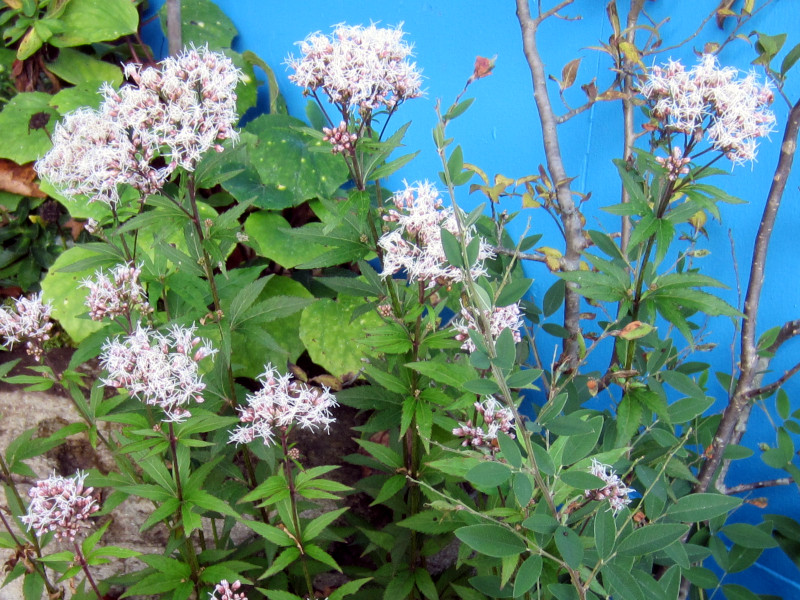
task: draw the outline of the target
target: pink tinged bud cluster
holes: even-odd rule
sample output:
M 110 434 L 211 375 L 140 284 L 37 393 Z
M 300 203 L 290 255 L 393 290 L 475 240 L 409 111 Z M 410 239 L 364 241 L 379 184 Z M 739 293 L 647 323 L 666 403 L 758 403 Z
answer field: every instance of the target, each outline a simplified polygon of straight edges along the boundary
M 92 320 L 100 321 L 106 317 L 113 318 L 120 316 L 130 316 L 133 310 L 137 310 L 142 314 L 153 312 L 146 299 L 146 294 L 138 279 L 141 272 L 141 267 L 126 263 L 115 267 L 107 274 L 101 269 L 95 273 L 94 278 L 87 278 L 80 284 L 89 290 L 85 303 L 89 310 L 89 314 Z
M 345 111 L 355 110 L 363 115 L 384 108 L 393 109 L 405 100 L 421 96 L 421 76 L 415 64 L 406 60 L 412 55 L 412 47 L 403 40 L 402 24 L 395 28 L 378 28 L 373 24 L 368 27 L 336 25 L 330 37 L 317 32 L 308 36 L 300 45 L 301 58 L 290 56 L 286 63 L 295 72 L 288 77 L 296 84 L 313 92 L 321 88 L 331 101 Z
M 452 207 L 443 207 L 437 190 L 428 181 L 412 186 L 406 185 L 406 189 L 396 194 L 393 198 L 397 210 L 391 210 L 383 219 L 388 222 L 396 222 L 399 226 L 379 239 L 378 244 L 384 251 L 384 261 L 382 277 L 389 277 L 405 269 L 409 280 L 427 282 L 427 287 L 431 288 L 438 284 L 446 285 L 464 280 L 464 271 L 448 263 L 441 240 L 441 230 L 445 229 L 454 235 L 459 236 L 458 224 Z M 481 239 L 476 263 L 469 269 L 473 279 L 485 274 L 484 261 L 494 256 L 487 244 Z M 475 235 L 474 228 L 469 228 L 464 234 L 464 243 L 468 245 Z
M 128 64 L 124 73 L 137 85 L 125 85 L 118 92 L 106 84 L 100 90 L 105 99 L 99 110 L 80 109 L 65 116 L 53 133 L 53 147 L 36 165 L 37 174 L 51 181 L 66 196 L 86 195 L 90 201 L 102 201 L 114 207 L 120 200 L 119 184 L 129 184 L 144 194 L 157 193 L 177 166 L 192 171 L 204 152 L 213 147 L 221 151 L 220 141 L 238 136 L 232 125 L 237 121 L 235 88 L 243 75 L 226 56 L 203 49 L 192 48 L 175 57 L 166 58 L 155 68 L 142 69 L 140 65 Z
M 665 122 L 669 129 L 689 135 L 706 135 L 715 149 L 723 153 L 735 164 L 756 160 L 757 138 L 768 136 L 774 129 L 775 115 L 767 108 L 775 98 L 768 84 L 759 84 L 754 73 L 750 73 L 745 77 L 739 80 L 739 71 L 732 67 L 720 68 L 716 58 L 708 54 L 703 56 L 701 62 L 688 72 L 679 61 L 671 61 L 663 67 L 653 67 L 648 80 L 642 90 L 643 95 L 653 104 L 652 114 Z
M 127 389 L 132 396 L 149 405 L 158 406 L 165 412 L 165 422 L 181 422 L 192 416 L 186 406 L 193 402 L 202 403 L 205 386 L 198 371 L 200 361 L 216 352 L 207 341 L 195 336 L 196 327 L 173 326 L 166 335 L 137 324 L 136 331 L 122 339 L 117 338 L 107 341 L 102 350 L 101 364 L 109 375 L 102 381 L 105 386 Z
M 500 402 L 490 395 L 482 403 L 476 402 L 474 407 L 482 419 L 486 427 L 473 425 L 472 421 L 468 421 L 451 430 L 455 436 L 463 438 L 462 446 L 469 446 L 478 447 L 493 446 L 499 432 L 507 433 L 513 440 L 515 436 L 513 432 L 513 416 L 510 410 L 502 406 Z
M 270 445 L 275 437 L 275 430 L 284 431 L 295 423 L 304 429 L 315 430 L 322 428 L 328 433 L 330 425 L 336 420 L 330 415 L 330 410 L 338 405 L 334 395 L 326 388 L 316 388 L 294 380 L 290 374 L 282 375 L 269 363 L 264 373 L 258 377 L 263 386 L 255 393 L 246 397 L 247 405 L 238 408 L 241 425 L 231 433 L 230 442 L 238 444 L 251 442 L 258 438 L 266 445 Z
M 36 361 L 40 360 L 43 353 L 43 343 L 49 339 L 49 333 L 53 325 L 50 319 L 52 308 L 51 304 L 42 302 L 42 293 L 29 298 L 23 297 L 16 299 L 14 309 L 0 308 L 0 333 L 4 338 L 3 344 L 11 349 L 15 343 L 24 343 L 27 354 L 33 356 Z
M 93 488 L 84 488 L 85 473 L 79 471 L 69 479 L 52 474 L 47 480 L 42 480 L 29 490 L 30 503 L 27 515 L 21 518 L 28 528 L 35 530 L 37 536 L 41 536 L 54 531 L 56 538 L 74 541 L 80 530 L 87 525 L 88 518 L 101 507 L 92 495 Z
M 503 307 L 497 307 L 487 315 L 490 325 L 490 336 L 495 340 L 503 330 L 510 329 L 515 342 L 518 343 L 522 340 L 520 330 L 523 324 L 518 303 Z M 463 342 L 461 348 L 471 353 L 477 348 L 469 336 L 469 331 L 479 331 L 474 316 L 462 305 L 461 314 L 463 319 L 453 323 L 453 327 L 457 331 L 456 340 Z
M 690 170 L 688 166 L 692 159 L 683 156 L 683 152 L 681 148 L 675 146 L 669 156 L 665 157 L 656 157 L 656 161 L 664 167 L 668 172 L 667 179 L 674 181 L 681 175 L 688 174 Z
M 244 593 L 236 591 L 241 588 L 241 582 L 238 580 L 230 584 L 227 580 L 222 580 L 209 595 L 212 600 L 248 600 L 247 596 Z
M 323 131 L 324 135 L 323 140 L 331 144 L 333 154 L 353 154 L 355 151 L 355 143 L 358 138 L 357 134 L 348 132 L 346 123 L 343 120 L 338 127 L 334 128 L 323 127 Z
M 585 490 L 585 497 L 592 500 L 596 500 L 600 501 L 607 500 L 615 514 L 632 502 L 628 494 L 634 490 L 626 486 L 611 467 L 593 459 L 589 470 L 591 474 L 603 480 L 606 484 L 604 487 L 592 490 Z

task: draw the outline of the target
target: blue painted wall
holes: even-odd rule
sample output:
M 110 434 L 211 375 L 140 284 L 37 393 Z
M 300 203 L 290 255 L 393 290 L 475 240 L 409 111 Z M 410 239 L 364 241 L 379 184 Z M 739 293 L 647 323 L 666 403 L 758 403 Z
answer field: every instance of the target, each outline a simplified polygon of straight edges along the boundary
M 426 97 L 405 103 L 393 125 L 413 121 L 406 140 L 409 151 L 420 149 L 422 154 L 389 183 L 396 190 L 404 180 L 437 180 L 439 165 L 430 133 L 435 123 L 434 105 L 437 99 L 448 105 L 463 87 L 476 56 L 497 57 L 495 73 L 471 86 L 469 95 L 476 97 L 473 107 L 448 130 L 463 147 L 465 161 L 479 165 L 486 173 L 520 177 L 535 172 L 544 159 L 530 76 L 522 51 L 521 35 L 513 3 L 490 0 L 304 0 L 300 2 L 245 0 L 216 0 L 241 32 L 233 47 L 239 51 L 252 50 L 274 68 L 291 114 L 302 117 L 305 103 L 301 90 L 289 82 L 284 62 L 288 54 L 299 52 L 296 43 L 313 31 L 328 33 L 337 23 L 397 25 L 402 22 L 425 78 Z M 737 265 L 742 287 L 746 286 L 754 237 L 776 162 L 788 106 L 779 99 L 774 104 L 779 130 L 760 146 L 757 164 L 738 167 L 731 177 L 720 177 L 714 183 L 748 202 L 745 206 L 724 206 L 722 223 L 707 223 L 709 256 L 703 259 L 705 271 L 731 286 L 723 297 L 737 305 Z M 601 103 L 561 127 L 561 138 L 568 174 L 577 178 L 573 189 L 593 196 L 583 209 L 592 228 L 618 229 L 617 220 L 599 211 L 599 207 L 619 202 L 620 184 L 611 160 L 621 155 L 620 108 L 617 103 Z M 577 107 L 585 98 L 578 85 L 596 77 L 599 89 L 610 80 L 606 56 L 588 48 L 608 39 L 611 33 L 603 0 L 578 0 L 563 14 L 582 19 L 568 22 L 552 19 L 540 28 L 539 44 L 549 72 L 559 77 L 563 64 L 576 57 L 583 57 L 575 87 L 567 92 L 567 101 Z M 797 228 L 800 223 L 800 169 L 794 169 L 773 238 L 759 322 L 759 332 L 800 316 L 797 250 Z M 770 593 L 789 598 L 800 597 L 800 572 L 779 550 L 770 550 L 748 573 L 727 577 L 725 582 L 739 583 L 759 593 Z M 665 48 L 694 33 L 699 21 L 719 4 L 719 0 L 647 1 L 646 8 L 655 23 L 667 20 L 661 28 Z M 789 33 L 788 48 L 800 41 L 800 21 L 797 0 L 778 0 L 744 27 L 742 32 Z M 719 344 L 717 350 L 705 357 L 719 371 L 732 372 L 733 326 L 723 318 L 708 321 L 709 341 Z M 769 498 L 768 512 L 780 512 L 800 520 L 797 487 L 762 490 L 753 495 Z M 657 62 L 680 58 L 689 66 L 696 61 L 691 51 L 709 40 L 723 40 L 731 30 L 719 31 L 712 20 L 698 38 L 681 48 L 664 54 Z M 764 466 L 757 456 L 738 464 L 728 479 L 730 484 L 751 482 L 783 475 Z M 544 245 L 561 247 L 549 218 L 542 212 L 528 209 L 516 223 L 520 232 L 529 217 L 532 231 L 545 233 Z M 774 444 L 775 435 L 766 413 L 756 407 L 745 442 L 754 447 L 763 441 Z M 724 49 L 720 61 L 746 69 L 755 56 L 749 44 L 738 40 Z M 800 360 L 800 339 L 787 343 L 773 366 L 778 373 Z M 553 279 L 539 264 L 528 267 L 530 276 L 537 280 L 533 292 L 539 300 Z M 785 88 L 792 100 L 800 96 L 800 65 Z M 724 406 L 724 390 L 712 379 L 709 392 L 718 398 L 717 408 Z M 167 50 L 154 26 L 149 39 L 162 54 Z M 736 516 L 745 520 L 757 518 L 755 507 L 744 507 Z M 792 398 L 800 397 L 800 382 L 792 381 L 785 388 Z M 543 340 L 542 353 L 549 356 L 556 340 Z M 463 195 L 462 206 L 474 206 L 483 200 Z M 499 207 L 512 212 L 521 208 L 516 201 Z M 554 83 L 552 99 L 560 103 Z

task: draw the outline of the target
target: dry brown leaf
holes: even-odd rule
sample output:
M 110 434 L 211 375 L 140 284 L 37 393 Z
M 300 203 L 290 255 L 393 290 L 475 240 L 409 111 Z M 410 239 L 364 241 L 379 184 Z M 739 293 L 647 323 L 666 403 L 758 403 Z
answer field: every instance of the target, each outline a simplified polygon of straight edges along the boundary
M 36 177 L 32 164 L 23 165 L 21 166 L 7 159 L 0 159 L 0 191 L 32 197 L 41 198 L 45 198 L 48 196 L 40 190 L 38 185 L 35 181 Z

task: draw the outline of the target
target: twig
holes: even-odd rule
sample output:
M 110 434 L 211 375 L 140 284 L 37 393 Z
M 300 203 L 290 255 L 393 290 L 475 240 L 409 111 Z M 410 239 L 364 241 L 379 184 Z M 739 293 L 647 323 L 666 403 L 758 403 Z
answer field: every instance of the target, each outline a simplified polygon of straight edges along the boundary
M 789 477 L 775 479 L 762 481 L 730 487 L 725 487 L 725 494 L 730 495 L 751 491 L 764 488 L 795 484 L 794 478 Z
M 769 395 L 778 389 L 792 377 L 800 371 L 800 362 L 783 374 L 779 379 L 772 383 L 767 385 L 751 389 L 745 393 L 745 398 L 750 399 L 763 395 Z
M 491 246 L 491 251 L 497 254 L 513 257 L 519 260 L 527 260 L 539 262 L 546 262 L 546 257 L 541 255 L 526 253 L 502 247 Z

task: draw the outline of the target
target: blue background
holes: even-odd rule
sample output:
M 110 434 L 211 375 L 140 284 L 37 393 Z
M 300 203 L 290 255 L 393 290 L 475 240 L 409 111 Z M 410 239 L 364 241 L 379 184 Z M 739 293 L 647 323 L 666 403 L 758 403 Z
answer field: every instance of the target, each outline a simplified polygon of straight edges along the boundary
M 337 23 L 394 26 L 402 22 L 424 77 L 425 97 L 405 103 L 392 125 L 413 121 L 405 142 L 409 151 L 421 150 L 419 157 L 388 182 L 391 189 L 401 188 L 403 179 L 438 181 L 437 172 L 441 169 L 430 134 L 436 121 L 434 106 L 438 98 L 448 107 L 470 76 L 475 56 L 498 57 L 494 74 L 471 85 L 467 97 L 475 96 L 473 107 L 447 130 L 463 148 L 465 161 L 480 166 L 491 178 L 496 172 L 514 178 L 536 173 L 539 164 L 545 163 L 530 74 L 522 52 L 521 34 L 513 3 L 490 0 L 450 0 L 377 2 L 373 0 L 304 0 L 300 2 L 266 2 L 254 0 L 217 0 L 240 32 L 233 49 L 254 51 L 274 69 L 291 114 L 302 118 L 306 101 L 301 90 L 289 82 L 285 62 L 288 54 L 300 52 L 296 43 L 317 30 L 328 34 Z M 735 168 L 732 177 L 718 177 L 712 182 L 749 203 L 736 206 L 722 205 L 722 222 L 707 222 L 709 240 L 700 243 L 712 253 L 696 264 L 731 287 L 720 294 L 734 306 L 738 305 L 736 265 L 743 294 L 746 288 L 753 242 L 777 159 L 788 107 L 782 99 L 776 98 L 777 131 L 760 145 L 757 163 Z M 590 228 L 615 232 L 619 220 L 598 209 L 620 201 L 620 182 L 611 161 L 622 154 L 621 108 L 618 102 L 600 103 L 558 129 L 567 173 L 575 179 L 572 190 L 593 195 L 583 208 Z M 578 0 L 562 13 L 581 20 L 548 20 L 539 29 L 538 42 L 548 73 L 560 78 L 562 67 L 573 58 L 583 57 L 575 86 L 566 92 L 566 99 L 574 108 L 586 98 L 579 86 L 595 78 L 600 91 L 611 81 L 609 57 L 590 48 L 608 40 L 612 32 L 605 11 L 605 0 Z M 772 240 L 759 319 L 759 333 L 800 316 L 798 305 L 797 227 L 800 220 L 798 197 L 800 169 L 796 168 L 789 181 Z M 765 552 L 757 566 L 742 574 L 727 576 L 723 583 L 739 583 L 758 593 L 773 593 L 787 598 L 800 597 L 800 573 L 778 549 Z M 654 22 L 659 23 L 666 48 L 694 33 L 702 19 L 718 6 L 719 0 L 647 2 L 644 7 Z M 746 35 L 754 30 L 769 34 L 788 32 L 787 49 L 800 41 L 798 1 L 778 0 L 753 18 L 740 32 Z M 719 344 L 715 351 L 697 357 L 712 363 L 713 371 L 732 372 L 734 329 L 729 319 L 710 319 L 707 342 Z M 698 36 L 686 45 L 650 59 L 648 66 L 679 58 L 690 68 L 706 41 L 721 41 L 732 31 L 733 19 L 720 32 L 713 18 Z M 786 475 L 763 465 L 757 453 L 749 460 L 736 462 L 726 482 L 731 486 Z M 770 505 L 762 512 L 779 512 L 800 520 L 796 486 L 758 490 L 753 496 L 766 497 Z M 527 209 L 515 222 L 518 235 L 530 219 L 530 233 L 543 233 L 542 246 L 564 247 L 545 212 Z M 765 413 L 756 406 L 744 442 L 754 448 L 760 441 L 775 446 L 775 432 Z M 748 42 L 737 40 L 725 47 L 720 57 L 721 63 L 747 69 L 755 54 Z M 769 382 L 800 359 L 800 339 L 785 344 L 764 381 Z M 539 263 L 527 266 L 528 274 L 536 280 L 532 291 L 539 303 L 553 279 Z M 796 66 L 784 91 L 793 102 L 800 94 L 800 68 Z M 155 24 L 145 33 L 158 54 L 166 54 L 166 46 Z M 712 375 L 708 393 L 718 398 L 715 411 L 725 406 L 725 392 Z M 760 510 L 747 505 L 735 514 L 736 519 L 757 521 Z M 484 201 L 478 193 L 469 197 L 465 186 L 458 201 L 467 208 Z M 539 337 L 541 356 L 550 357 L 557 340 Z M 499 210 L 518 211 L 521 207 L 517 198 L 502 203 Z M 784 387 L 792 399 L 800 393 L 800 382 L 792 381 Z M 564 111 L 554 82 L 550 94 L 557 112 Z M 259 102 L 266 107 L 266 88 Z M 786 48 L 773 64 L 779 65 Z M 162 2 L 152 4 L 152 13 Z

